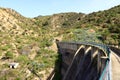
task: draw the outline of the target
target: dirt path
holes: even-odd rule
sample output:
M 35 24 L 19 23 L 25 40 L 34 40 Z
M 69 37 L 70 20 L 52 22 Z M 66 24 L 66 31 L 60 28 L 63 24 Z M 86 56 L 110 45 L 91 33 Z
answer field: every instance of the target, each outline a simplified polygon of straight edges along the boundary
M 111 63 L 112 67 L 112 80 L 120 80 L 120 57 L 113 52 L 112 52 L 111 56 L 111 60 L 112 64 Z

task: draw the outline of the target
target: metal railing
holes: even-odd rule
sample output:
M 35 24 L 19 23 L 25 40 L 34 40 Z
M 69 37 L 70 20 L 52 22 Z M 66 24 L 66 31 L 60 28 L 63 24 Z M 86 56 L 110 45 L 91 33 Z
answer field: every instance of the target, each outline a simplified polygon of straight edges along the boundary
M 107 60 L 106 65 L 99 79 L 100 80 L 111 80 L 110 68 L 111 66 L 110 67 L 110 62 L 108 61 Z

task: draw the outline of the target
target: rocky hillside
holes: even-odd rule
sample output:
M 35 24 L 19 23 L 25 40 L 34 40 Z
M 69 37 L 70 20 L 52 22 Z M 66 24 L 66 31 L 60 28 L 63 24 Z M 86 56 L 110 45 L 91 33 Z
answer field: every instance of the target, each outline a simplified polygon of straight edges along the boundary
M 81 41 L 92 42 L 105 43 L 111 45 L 115 45 L 120 46 L 120 5 L 104 11 L 94 12 L 92 13 L 87 15 L 82 13 L 76 13 L 72 12 L 68 13 L 63 13 L 55 14 L 47 16 L 39 16 L 31 19 L 25 17 L 21 15 L 17 12 L 11 9 L 7 8 L 0 8 L 0 59 L 0 80 L 25 80 L 23 79 L 33 80 L 41 78 L 42 80 L 46 80 L 46 79 L 50 72 L 54 69 L 54 65 L 57 58 L 57 49 L 55 43 L 55 39 L 66 41 Z M 19 63 L 18 67 L 15 69 L 11 69 L 9 68 L 9 64 L 14 62 Z
M 108 10 L 96 12 L 91 13 L 87 15 L 80 13 L 65 13 L 55 14 L 51 16 L 40 16 L 33 19 L 35 19 L 35 23 L 39 26 L 42 26 L 44 28 L 50 28 L 52 30 L 57 31 L 64 36 L 63 40 L 68 41 L 68 40 L 77 41 L 91 41 L 96 42 L 103 43 L 111 45 L 120 45 L 120 13 L 120 5 L 118 5 Z
M 91 27 L 97 28 L 96 29 L 96 31 L 100 33 L 102 42 L 108 44 L 114 45 L 114 44 L 116 45 L 120 45 L 120 5 L 115 7 L 114 7 L 108 10 L 96 12 L 95 14 L 95 12 L 88 15 L 82 20 L 83 21 L 78 23 L 80 23 L 84 24 L 82 23 L 86 24 L 81 27 L 88 27 L 86 26 Z
M 41 78 L 44 80 L 45 80 L 53 68 L 54 66 L 55 61 L 57 57 L 57 55 L 55 51 L 48 49 L 49 46 L 52 45 L 53 33 L 50 33 L 50 32 L 43 29 L 34 23 L 35 23 L 34 19 L 29 19 L 22 16 L 18 13 L 15 11 L 11 9 L 0 8 L 0 45 L 0 79 L 3 80 L 22 80 L 26 79 L 33 80 Z M 11 69 L 10 70 L 9 65 L 14 62 L 15 64 L 15 62 L 19 63 L 19 65 L 17 69 Z M 37 76 L 38 75 L 40 76 Z

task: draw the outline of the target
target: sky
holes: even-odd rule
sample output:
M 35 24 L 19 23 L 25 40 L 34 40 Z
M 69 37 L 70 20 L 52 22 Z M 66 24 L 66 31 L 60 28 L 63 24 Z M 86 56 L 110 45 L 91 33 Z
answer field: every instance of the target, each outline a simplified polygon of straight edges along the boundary
M 96 12 L 102 10 L 106 10 L 110 8 L 115 6 L 120 5 L 120 0 L 0 0 L 0 7 L 9 8 L 11 8 L 15 10 L 21 14 L 22 15 L 26 17 L 30 17 L 31 18 L 36 17 L 40 15 L 44 16 L 45 15 L 50 15 L 58 13 L 69 12 L 75 12 L 79 13 L 80 12 L 88 14 L 94 12 Z

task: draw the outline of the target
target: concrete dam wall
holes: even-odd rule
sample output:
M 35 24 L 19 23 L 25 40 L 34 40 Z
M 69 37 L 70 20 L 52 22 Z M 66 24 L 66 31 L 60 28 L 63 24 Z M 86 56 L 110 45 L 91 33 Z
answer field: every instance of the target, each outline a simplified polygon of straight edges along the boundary
M 110 59 L 108 58 L 109 54 L 106 54 L 110 51 L 108 50 L 107 50 L 106 46 L 102 45 L 100 45 L 92 43 L 84 43 L 68 42 L 57 42 L 58 50 L 58 52 L 61 56 L 62 60 L 61 64 L 60 73 L 62 75 L 62 79 L 60 80 L 99 80 L 103 72 L 106 65 L 106 62 Z

